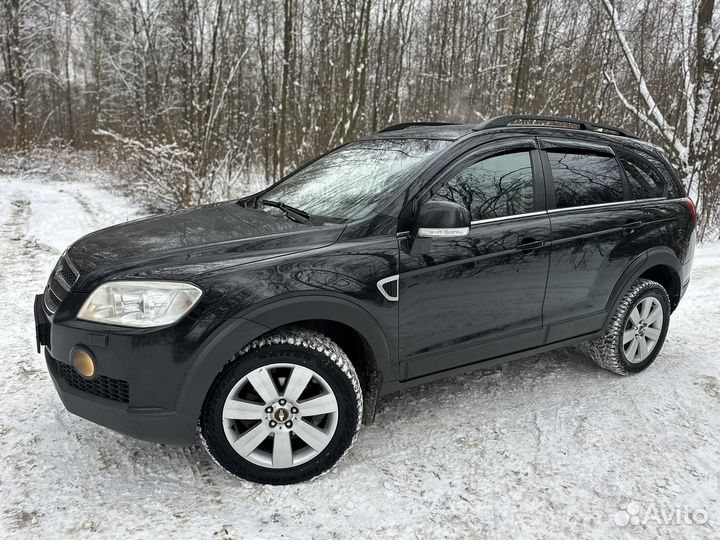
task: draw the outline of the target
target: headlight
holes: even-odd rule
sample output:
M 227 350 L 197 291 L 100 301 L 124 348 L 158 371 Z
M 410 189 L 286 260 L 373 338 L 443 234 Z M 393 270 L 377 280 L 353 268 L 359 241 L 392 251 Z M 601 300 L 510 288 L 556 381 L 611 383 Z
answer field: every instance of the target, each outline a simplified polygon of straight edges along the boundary
M 78 313 L 78 318 L 83 320 L 115 325 L 146 328 L 173 324 L 179 320 L 194 307 L 202 295 L 202 291 L 193 284 L 179 282 L 137 280 L 139 281 L 118 281 L 105 283 L 93 291 Z

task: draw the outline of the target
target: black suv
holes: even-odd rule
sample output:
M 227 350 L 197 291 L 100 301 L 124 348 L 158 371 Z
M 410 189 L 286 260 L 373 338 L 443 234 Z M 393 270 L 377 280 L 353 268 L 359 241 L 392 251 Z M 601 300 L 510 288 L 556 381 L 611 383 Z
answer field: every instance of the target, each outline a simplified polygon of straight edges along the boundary
M 90 234 L 73 244 L 59 261 L 44 292 L 35 302 L 38 349 L 44 346 L 48 368 L 64 405 L 72 413 L 138 438 L 176 444 L 190 444 L 197 430 L 214 460 L 236 475 L 257 482 L 282 484 L 306 480 L 332 467 L 351 446 L 363 421 L 372 421 L 379 396 L 449 374 L 578 343 L 602 367 L 623 375 L 639 372 L 653 362 L 663 345 L 670 317 L 688 286 L 695 241 L 696 212 L 662 151 L 619 128 L 554 117 L 504 116 L 478 124 L 400 124 L 345 145 L 309 163 L 266 190 L 246 198 L 118 225 Z

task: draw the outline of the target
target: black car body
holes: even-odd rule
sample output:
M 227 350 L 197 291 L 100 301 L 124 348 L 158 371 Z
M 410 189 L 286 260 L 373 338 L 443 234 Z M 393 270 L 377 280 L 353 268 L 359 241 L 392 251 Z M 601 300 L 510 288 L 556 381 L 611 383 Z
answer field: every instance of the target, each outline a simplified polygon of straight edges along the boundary
M 399 140 L 441 141 L 438 147 L 368 214 L 356 219 L 315 223 L 258 206 L 264 194 L 114 226 L 85 236 L 67 249 L 35 305 L 39 345 L 44 346 L 49 372 L 68 411 L 141 439 L 182 444 L 192 441 L 206 394 L 219 373 L 239 352 L 272 329 L 294 324 L 320 330 L 344 348 L 358 371 L 365 396 L 366 420 L 372 417 L 377 396 L 458 371 L 534 354 L 601 336 L 624 291 L 641 276 L 664 285 L 674 310 L 688 286 L 695 241 L 695 216 L 675 174 L 660 150 L 621 130 L 573 120 L 571 128 L 517 122 L 554 123 L 559 119 L 503 117 L 478 125 L 398 125 L 362 139 L 380 145 Z M 110 280 L 178 280 L 199 286 L 203 295 L 190 313 L 175 324 L 152 328 L 131 328 L 79 320 L 76 315 L 94 289 Z M 486 158 L 521 154 L 526 183 L 503 215 L 472 219 L 469 234 L 458 238 L 428 238 L 418 235 L 419 219 L 442 222 L 443 215 L 420 216 L 425 205 L 438 215 L 453 202 L 487 217 L 467 192 L 443 184 Z M 70 364 L 71 353 L 81 347 L 94 356 L 98 372 L 90 379 L 79 376 Z M 571 174 L 594 170 L 606 181 L 597 191 L 592 174 L 587 189 L 565 188 Z M 510 207 L 522 199 L 522 214 Z

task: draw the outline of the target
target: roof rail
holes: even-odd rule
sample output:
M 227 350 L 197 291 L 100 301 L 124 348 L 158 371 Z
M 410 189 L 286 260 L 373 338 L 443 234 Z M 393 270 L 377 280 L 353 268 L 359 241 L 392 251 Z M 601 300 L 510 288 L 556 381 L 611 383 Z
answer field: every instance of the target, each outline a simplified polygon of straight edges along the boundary
M 449 122 L 410 122 L 406 123 L 400 123 L 391 125 L 384 128 L 375 133 L 383 133 L 401 130 L 411 127 L 434 126 L 445 126 L 458 125 L 460 124 Z
M 517 125 L 536 126 L 548 125 L 552 127 L 561 127 L 554 124 L 569 124 L 578 126 L 578 129 L 595 132 L 610 132 L 617 135 L 637 139 L 638 137 L 633 133 L 623 129 L 603 124 L 587 122 L 582 120 L 562 117 L 550 116 L 526 115 L 507 115 L 491 118 L 475 126 L 472 131 L 479 131 L 492 128 L 505 127 L 516 122 L 520 123 Z

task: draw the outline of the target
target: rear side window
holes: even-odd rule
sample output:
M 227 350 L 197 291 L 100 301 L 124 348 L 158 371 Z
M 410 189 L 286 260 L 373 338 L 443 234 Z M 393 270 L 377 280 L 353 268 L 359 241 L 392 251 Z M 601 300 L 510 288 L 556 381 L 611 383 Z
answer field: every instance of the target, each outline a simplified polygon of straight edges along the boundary
M 668 196 L 668 186 L 666 182 L 647 161 L 638 157 L 625 155 L 620 158 L 631 188 L 633 195 L 635 199 L 644 199 L 664 197 Z
M 616 202 L 623 201 L 623 185 L 619 166 L 615 157 L 596 154 L 560 151 L 549 151 L 547 155 L 550 163 L 555 187 L 556 203 L 556 208 L 564 208 Z
M 444 200 L 461 204 L 467 208 L 473 221 L 526 213 L 533 209 L 533 182 L 530 152 L 517 152 L 488 158 L 467 167 L 454 176 L 434 194 L 433 200 Z

